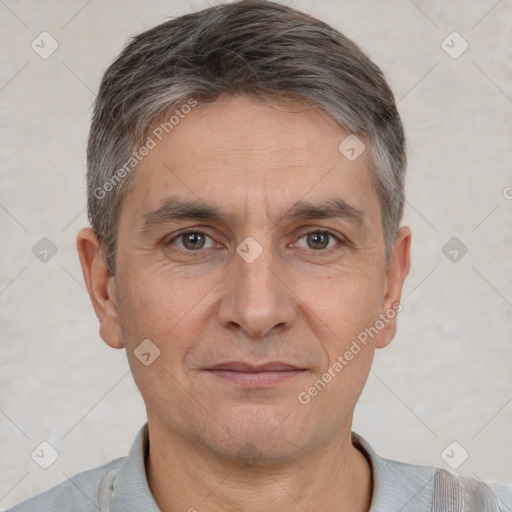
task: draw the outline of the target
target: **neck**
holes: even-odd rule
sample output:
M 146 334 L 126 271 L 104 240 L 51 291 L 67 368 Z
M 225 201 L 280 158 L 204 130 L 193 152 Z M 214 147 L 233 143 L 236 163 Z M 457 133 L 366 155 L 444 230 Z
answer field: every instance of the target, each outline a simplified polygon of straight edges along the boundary
M 350 431 L 328 444 L 285 462 L 266 461 L 262 459 L 243 463 L 237 460 L 223 458 L 170 432 L 154 428 L 149 424 L 150 451 L 146 463 L 147 479 L 154 498 L 162 512 L 212 512 L 216 511 L 272 512 L 314 510 L 320 512 L 369 512 L 372 492 L 372 476 L 369 464 L 363 454 L 352 445 Z

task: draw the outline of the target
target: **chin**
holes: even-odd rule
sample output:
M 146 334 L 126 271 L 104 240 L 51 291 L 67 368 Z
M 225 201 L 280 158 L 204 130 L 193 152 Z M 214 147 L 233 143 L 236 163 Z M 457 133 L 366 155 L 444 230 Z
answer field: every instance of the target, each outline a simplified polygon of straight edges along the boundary
M 313 443 L 313 435 L 308 435 L 308 431 L 316 432 L 312 425 L 308 426 L 299 421 L 307 418 L 298 418 L 296 412 L 289 408 L 267 405 L 260 405 L 233 407 L 226 414 L 215 416 L 224 429 L 210 426 L 210 429 L 202 429 L 203 444 L 218 455 L 231 460 L 237 460 L 243 463 L 254 465 L 290 460 L 307 450 L 307 447 Z M 205 439 L 205 433 L 211 434 Z

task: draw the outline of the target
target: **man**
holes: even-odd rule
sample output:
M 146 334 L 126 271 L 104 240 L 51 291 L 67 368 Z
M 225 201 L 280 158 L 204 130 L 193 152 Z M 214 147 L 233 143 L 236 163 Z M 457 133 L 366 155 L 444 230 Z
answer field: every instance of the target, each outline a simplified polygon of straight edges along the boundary
M 410 229 L 400 226 L 404 200 L 405 146 L 402 126 L 391 92 L 378 68 L 349 40 L 325 24 L 290 8 L 261 0 L 246 0 L 188 15 L 160 25 L 134 38 L 105 74 L 98 95 L 88 145 L 88 208 L 92 228 L 79 231 L 77 245 L 85 280 L 106 344 L 125 349 L 134 378 L 146 404 L 148 423 L 140 430 L 129 456 L 83 473 L 11 510 L 16 511 L 243 511 L 436 512 L 512 510 L 512 487 L 504 484 L 487 484 L 441 470 L 380 459 L 364 439 L 351 432 L 353 412 L 368 375 L 375 349 L 387 346 L 395 334 L 403 282 L 409 270 Z

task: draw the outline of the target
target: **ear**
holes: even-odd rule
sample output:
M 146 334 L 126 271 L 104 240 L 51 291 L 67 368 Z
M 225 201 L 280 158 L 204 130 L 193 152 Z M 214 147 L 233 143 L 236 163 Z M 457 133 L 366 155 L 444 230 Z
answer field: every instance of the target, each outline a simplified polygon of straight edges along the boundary
M 404 281 L 409 271 L 410 265 L 411 230 L 406 226 L 400 228 L 399 232 L 396 239 L 390 261 L 387 266 L 385 278 L 385 293 L 382 305 L 381 316 L 384 326 L 377 337 L 376 348 L 385 348 L 391 341 L 396 333 L 398 312 L 402 309 L 400 302 L 401 295 Z
M 122 348 L 124 344 L 122 337 L 121 329 L 118 321 L 117 304 L 115 293 L 115 285 L 114 278 L 108 270 L 103 260 L 99 243 L 93 231 L 88 228 L 84 228 L 77 234 L 77 248 L 84 278 L 93 307 L 100 323 L 99 333 L 103 340 L 110 346 L 114 348 Z

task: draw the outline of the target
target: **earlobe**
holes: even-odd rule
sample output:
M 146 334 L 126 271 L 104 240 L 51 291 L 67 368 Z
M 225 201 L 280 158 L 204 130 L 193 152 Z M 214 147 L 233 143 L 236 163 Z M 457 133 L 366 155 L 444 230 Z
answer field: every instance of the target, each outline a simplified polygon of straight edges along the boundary
M 122 348 L 124 345 L 118 318 L 114 278 L 107 269 L 102 257 L 100 245 L 93 231 L 88 228 L 84 228 L 77 234 L 77 248 L 84 278 L 93 307 L 100 323 L 99 331 L 102 338 L 108 345 L 114 348 Z
M 376 344 L 376 348 L 383 348 L 391 342 L 396 332 L 397 326 L 397 317 L 402 308 L 400 301 L 404 282 L 410 268 L 410 256 L 411 232 L 408 227 L 404 226 L 400 228 L 395 242 L 392 256 L 386 270 L 386 285 L 381 314 L 383 317 L 384 327 L 380 332 Z

